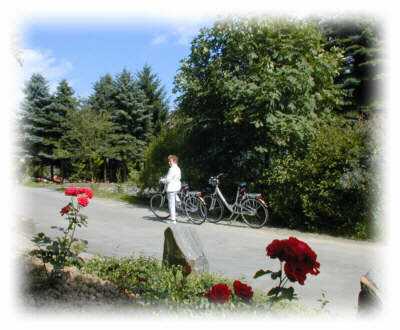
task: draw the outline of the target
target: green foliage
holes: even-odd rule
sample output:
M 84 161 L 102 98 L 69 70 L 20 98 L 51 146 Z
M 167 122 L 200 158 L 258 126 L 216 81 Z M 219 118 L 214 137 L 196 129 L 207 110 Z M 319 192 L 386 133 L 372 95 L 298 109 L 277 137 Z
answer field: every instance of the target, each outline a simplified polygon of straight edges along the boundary
M 165 93 L 160 81 L 149 66 L 145 66 L 136 79 L 126 68 L 114 78 L 108 74 L 95 83 L 93 94 L 86 100 L 78 102 L 74 96 L 74 92 L 65 79 L 61 81 L 54 96 L 50 94 L 47 81 L 40 74 L 33 75 L 25 90 L 26 94 L 21 121 L 21 139 L 28 161 L 24 169 L 32 171 L 33 176 L 41 176 L 47 173 L 43 166 L 51 165 L 50 175 L 53 176 L 53 168 L 57 167 L 61 176 L 73 179 L 99 179 L 115 181 L 137 180 L 143 161 L 143 152 L 154 132 L 158 134 L 161 126 L 165 121 L 168 109 Z
M 148 181 L 142 180 L 144 186 L 154 185 L 162 171 L 163 159 L 168 153 L 176 150 L 188 179 L 197 188 L 204 188 L 209 177 L 220 172 L 226 173 L 223 183 L 225 191 L 232 194 L 235 188 L 234 181 L 248 181 L 252 190 L 256 189 L 268 197 L 273 223 L 294 228 L 323 231 L 362 238 L 371 237 L 371 183 L 374 173 L 369 163 L 373 151 L 370 147 L 371 131 L 361 128 L 362 124 L 348 124 L 338 116 L 349 96 L 340 82 L 350 56 L 340 43 L 332 43 L 319 23 L 282 19 L 272 20 L 232 19 L 215 23 L 211 28 L 204 28 L 192 42 L 191 53 L 183 61 L 175 82 L 175 89 L 178 94 L 178 110 L 170 119 L 170 129 L 159 139 L 153 140 L 146 152 L 144 175 L 152 178 Z M 357 99 L 352 95 L 353 101 L 358 104 Z
M 77 99 L 75 98 L 73 89 L 71 88 L 66 80 L 62 80 L 59 84 L 56 92 L 53 98 L 53 101 L 50 107 L 51 115 L 51 127 L 48 127 L 47 132 L 49 137 L 45 142 L 52 147 L 52 153 L 51 158 L 54 160 L 53 165 L 57 165 L 60 169 L 61 176 L 64 177 L 69 172 L 71 165 L 68 158 L 65 158 L 63 154 L 58 152 L 60 147 L 60 142 L 68 128 L 68 122 L 67 117 L 69 113 L 73 113 L 77 111 L 79 105 Z
M 182 267 L 178 266 L 166 266 L 161 264 L 158 260 L 144 257 L 134 258 L 103 258 L 97 257 L 84 264 L 84 271 L 94 274 L 115 284 L 122 290 L 127 290 L 132 293 L 138 294 L 146 301 L 153 303 L 158 303 L 163 300 L 167 300 L 173 303 L 195 303 L 202 299 L 204 294 L 215 282 L 220 281 L 227 283 L 228 281 L 209 274 L 193 275 L 185 276 L 182 271 Z
M 126 134 L 144 142 L 150 137 L 151 117 L 147 108 L 144 94 L 130 72 L 124 69 L 116 78 L 114 83 L 115 93 L 115 108 L 112 113 L 112 119 L 116 126 L 116 132 L 122 135 Z
M 159 134 L 160 131 L 167 118 L 168 112 L 168 107 L 166 98 L 166 94 L 164 88 L 161 84 L 161 82 L 157 75 L 153 73 L 151 68 L 149 65 L 145 65 L 142 69 L 137 75 L 137 79 L 139 87 L 144 93 L 146 97 L 146 102 L 148 110 L 151 114 L 152 128 L 153 134 Z
M 136 300 L 142 306 L 161 307 L 161 311 L 166 309 L 170 313 L 174 311 L 182 313 L 193 313 L 197 316 L 212 314 L 219 315 L 226 312 L 245 313 L 252 315 L 265 315 L 269 313 L 282 313 L 315 315 L 320 314 L 320 311 L 310 309 L 296 302 L 285 299 L 275 299 L 260 290 L 255 290 L 251 301 L 245 302 L 234 294 L 230 302 L 223 304 L 215 304 L 203 296 L 214 284 L 221 283 L 227 284 L 234 293 L 232 285 L 233 281 L 222 277 L 207 273 L 192 273 L 186 276 L 180 266 L 168 266 L 155 259 L 146 257 L 127 257 L 123 258 L 107 257 L 96 257 L 84 263 L 82 270 L 86 273 L 92 274 L 111 282 L 122 291 L 136 294 Z
M 180 166 L 186 168 L 185 172 L 190 171 L 185 165 L 185 155 L 183 151 L 185 147 L 185 132 L 183 124 L 177 121 L 174 126 L 170 127 L 167 126 L 162 129 L 159 135 L 153 137 L 145 151 L 143 168 L 140 174 L 139 182 L 141 187 L 154 187 L 158 186 L 160 177 L 164 175 L 168 169 L 167 157 L 171 154 L 178 154 L 184 156 L 179 158 Z
M 60 158 L 69 159 L 74 169 L 76 179 L 92 179 L 102 174 L 99 170 L 104 162 L 106 157 L 111 157 L 113 154 L 113 147 L 112 143 L 115 138 L 113 134 L 113 125 L 111 121 L 110 115 L 104 112 L 99 113 L 88 106 L 79 111 L 69 112 L 67 116 L 66 129 L 65 135 L 61 138 L 57 152 Z
M 52 148 L 45 142 L 49 135 L 48 129 L 51 129 L 51 122 L 49 116 L 50 114 L 51 116 L 50 107 L 52 103 L 52 98 L 50 94 L 47 80 L 41 74 L 34 74 L 26 84 L 24 91 L 25 95 L 25 99 L 22 106 L 21 131 L 23 137 L 22 146 L 26 156 L 32 165 L 40 165 L 40 167 L 36 167 L 37 171 L 34 175 L 40 175 L 41 167 L 51 164 L 52 158 Z
M 345 93 L 344 106 L 340 109 L 340 113 L 344 113 L 347 116 L 358 116 L 365 118 L 373 113 L 382 109 L 382 96 L 379 90 L 384 78 L 383 69 L 382 36 L 377 22 L 370 18 L 358 17 L 349 17 L 340 19 L 322 19 L 319 24 L 328 41 L 327 47 L 338 47 L 344 50 L 345 61 L 337 81 Z
M 186 157 L 192 160 L 200 168 L 202 180 L 206 182 L 208 176 L 220 172 L 227 172 L 227 177 L 236 180 L 255 181 L 261 174 L 264 168 L 269 166 L 272 158 L 291 152 L 307 145 L 306 126 L 312 118 L 332 110 L 341 105 L 341 93 L 334 81 L 339 72 L 342 56 L 336 48 L 327 53 L 324 48 L 324 39 L 316 25 L 300 21 L 278 20 L 257 20 L 241 19 L 218 22 L 211 28 L 203 29 L 193 41 L 190 55 L 183 61 L 175 82 L 176 91 L 180 93 L 178 98 L 179 112 L 191 120 L 190 128 L 187 140 L 191 147 L 185 149 Z
M 108 112 L 110 115 L 115 107 L 115 99 L 114 97 L 116 92 L 113 79 L 111 75 L 107 74 L 100 78 L 94 85 L 94 89 L 93 93 L 89 98 L 89 104 L 95 111 L 100 112 Z
M 372 221 L 370 214 L 371 210 L 370 205 L 371 200 L 370 189 L 373 172 L 371 168 L 371 146 L 367 143 L 369 131 L 363 123 L 351 125 L 342 120 L 333 117 L 328 121 L 321 122 L 314 127 L 314 133 L 306 154 L 300 157 L 294 153 L 275 160 L 270 170 L 265 173 L 269 188 L 268 194 L 270 203 L 275 215 L 275 220 L 290 227 L 312 230 L 320 230 L 343 235 L 354 235 L 358 238 L 364 238 L 371 237 Z

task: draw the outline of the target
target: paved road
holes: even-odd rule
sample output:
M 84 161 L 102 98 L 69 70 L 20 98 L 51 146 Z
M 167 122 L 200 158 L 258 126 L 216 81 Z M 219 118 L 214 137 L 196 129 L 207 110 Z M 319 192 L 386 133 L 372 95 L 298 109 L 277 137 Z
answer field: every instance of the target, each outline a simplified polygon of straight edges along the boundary
M 316 252 L 321 265 L 320 269 L 321 273 L 317 276 L 308 276 L 304 287 L 294 283 L 295 290 L 307 305 L 318 308 L 322 290 L 326 290 L 326 296 L 330 302 L 327 307 L 334 314 L 346 316 L 355 314 L 360 276 L 374 268 L 379 268 L 384 246 L 374 243 L 361 242 L 274 228 L 252 229 L 240 223 L 231 223 L 223 222 L 219 224 L 204 223 L 200 226 L 189 224 L 182 218 L 178 218 L 178 226 L 192 226 L 197 232 L 203 244 L 209 263 L 211 272 L 222 274 L 231 278 L 243 277 L 255 287 L 266 290 L 276 284 L 266 277 L 253 280 L 252 275 L 259 269 L 277 269 L 278 265 L 277 261 L 265 258 L 265 246 L 274 239 L 282 239 L 294 236 L 307 242 Z M 163 245 L 163 234 L 168 225 L 157 220 L 148 208 L 116 201 L 94 198 L 84 212 L 89 218 L 88 228 L 79 229 L 77 236 L 89 241 L 88 253 L 112 256 L 145 255 L 161 258 Z M 17 199 L 24 202 L 18 202 L 18 208 L 14 211 L 16 219 L 28 218 L 32 225 L 29 230 L 35 232 L 44 231 L 49 233 L 50 226 L 63 224 L 63 219 L 58 212 L 70 200 L 60 192 L 42 188 L 17 187 L 14 193 Z

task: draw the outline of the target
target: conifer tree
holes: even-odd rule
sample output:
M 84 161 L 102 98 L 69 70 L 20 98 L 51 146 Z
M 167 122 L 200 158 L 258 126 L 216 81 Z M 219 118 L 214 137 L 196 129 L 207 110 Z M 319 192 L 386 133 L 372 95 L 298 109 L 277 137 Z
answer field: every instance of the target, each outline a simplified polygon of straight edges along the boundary
M 132 75 L 128 70 L 124 69 L 116 78 L 114 84 L 115 92 L 114 97 L 115 103 L 115 107 L 112 114 L 112 120 L 115 126 L 115 133 L 119 136 L 116 140 L 117 144 L 115 148 L 120 164 L 123 179 L 126 179 L 128 170 L 128 163 L 133 163 L 138 169 L 142 161 L 144 148 L 151 135 L 151 118 L 148 110 L 146 106 L 146 101 L 144 93 L 139 87 Z
M 358 115 L 358 117 L 365 118 L 380 108 L 382 100 L 381 101 L 378 88 L 382 81 L 382 55 L 380 50 L 382 45 L 382 41 L 377 24 L 371 20 L 358 17 L 359 18 L 349 19 L 322 20 L 320 25 L 324 34 L 328 40 L 328 49 L 335 47 L 340 48 L 344 50 L 345 62 L 340 75 L 337 80 L 345 92 L 345 103 L 342 111 L 346 114 L 350 116 Z
M 52 155 L 52 145 L 49 145 L 47 138 L 48 134 L 48 129 L 51 124 L 49 120 L 49 113 L 52 102 L 52 98 L 49 89 L 47 80 L 40 74 L 33 74 L 30 79 L 26 84 L 24 91 L 25 97 L 22 107 L 21 129 L 22 133 L 22 146 L 26 157 L 31 165 L 34 169 L 32 174 L 35 176 L 40 176 L 44 174 L 42 166 L 51 165 L 53 160 Z
M 78 101 L 74 95 L 74 91 L 65 79 L 60 82 L 52 99 L 52 103 L 49 107 L 49 111 L 48 115 L 49 123 L 46 136 L 46 143 L 50 146 L 52 151 L 51 155 L 52 163 L 51 168 L 55 165 L 59 166 L 61 171 L 61 176 L 65 176 L 66 173 L 68 160 L 65 156 L 62 148 L 59 148 L 60 141 L 68 129 L 67 120 L 67 113 L 77 111 Z M 51 169 L 51 173 L 53 176 L 53 169 Z
M 152 125 L 153 134 L 159 134 L 162 125 L 166 120 L 168 112 L 168 107 L 167 103 L 165 90 L 156 74 L 152 72 L 150 65 L 145 65 L 141 71 L 137 75 L 137 80 L 140 88 L 144 93 L 147 99 L 147 104 L 151 115 Z
M 115 88 L 112 76 L 110 74 L 106 74 L 97 81 L 94 85 L 94 92 L 89 98 L 89 104 L 95 111 L 100 112 L 105 112 L 112 113 L 115 107 L 115 101 L 114 97 L 115 93 Z

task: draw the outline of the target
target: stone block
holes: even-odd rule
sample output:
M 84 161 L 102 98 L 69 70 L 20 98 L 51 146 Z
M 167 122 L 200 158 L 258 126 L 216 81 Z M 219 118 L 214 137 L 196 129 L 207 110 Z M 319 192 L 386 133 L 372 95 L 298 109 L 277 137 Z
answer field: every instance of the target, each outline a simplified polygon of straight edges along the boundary
M 191 271 L 198 272 L 208 272 L 209 268 L 209 265 L 199 238 L 194 228 L 179 226 L 173 226 L 166 229 L 164 233 L 164 239 L 163 262 L 170 265 L 182 265 L 186 270 L 189 265 Z

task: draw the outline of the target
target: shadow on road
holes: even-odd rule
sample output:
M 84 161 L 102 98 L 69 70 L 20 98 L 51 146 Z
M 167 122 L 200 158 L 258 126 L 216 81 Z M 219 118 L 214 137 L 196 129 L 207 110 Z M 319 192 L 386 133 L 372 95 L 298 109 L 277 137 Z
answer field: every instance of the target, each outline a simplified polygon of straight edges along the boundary
M 165 221 L 165 220 L 160 219 L 154 216 L 143 216 L 142 218 L 143 220 L 147 220 L 155 222 L 166 223 L 164 224 L 170 225 L 170 223 L 166 222 Z M 179 218 L 178 216 L 177 223 L 177 224 L 184 225 L 193 225 L 198 226 L 199 224 L 192 223 L 186 220 L 183 219 L 185 218 Z
M 240 228 L 249 228 L 247 225 L 239 222 L 223 221 L 216 223 L 212 223 L 215 225 L 220 226 L 224 226 Z M 154 216 L 143 216 L 142 219 L 148 221 L 158 222 L 168 224 L 165 220 L 160 219 Z M 178 224 L 201 226 L 203 224 L 196 224 L 178 217 L 177 221 L 177 225 Z M 206 222 L 203 223 L 207 223 L 207 220 Z
M 234 227 L 243 228 L 248 227 L 247 225 L 239 222 L 224 221 L 222 220 L 221 222 L 213 223 L 214 225 L 221 226 L 225 226 Z
M 156 222 L 161 222 L 161 223 L 165 221 L 163 220 L 162 220 L 154 216 L 143 216 L 142 219 Z

